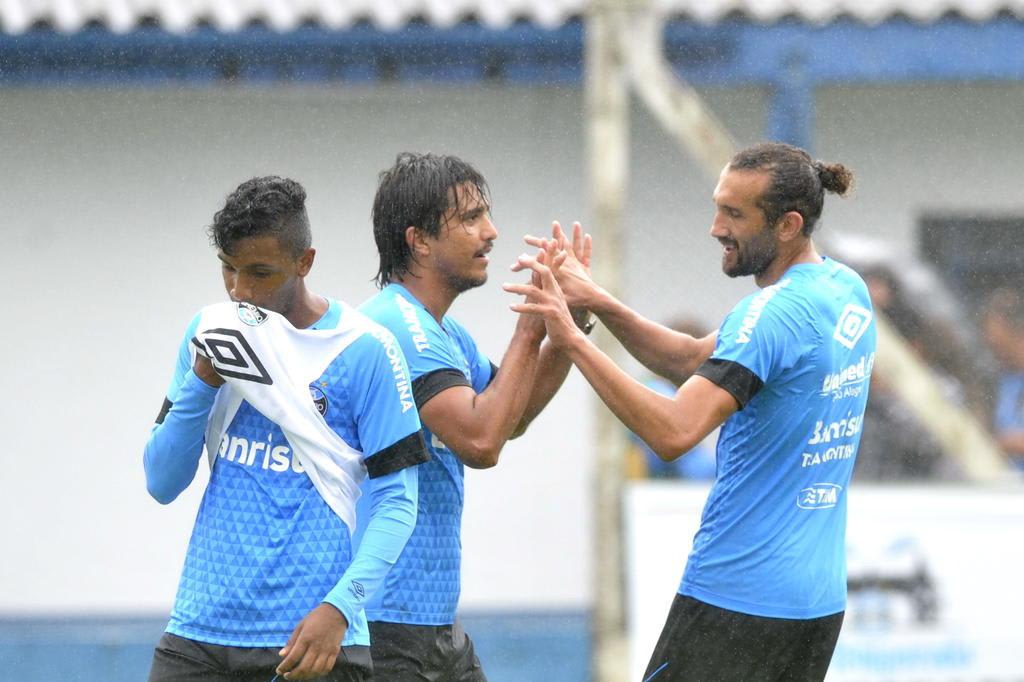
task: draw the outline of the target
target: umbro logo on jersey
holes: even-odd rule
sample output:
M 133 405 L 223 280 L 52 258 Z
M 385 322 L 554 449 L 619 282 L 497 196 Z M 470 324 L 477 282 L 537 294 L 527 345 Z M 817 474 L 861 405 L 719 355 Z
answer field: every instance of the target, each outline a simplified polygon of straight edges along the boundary
M 193 344 L 201 355 L 210 359 L 217 373 L 225 377 L 231 377 L 254 382 L 265 385 L 272 385 L 273 381 L 247 341 L 239 331 L 232 329 L 218 328 L 203 331 L 201 341 L 198 336 L 192 339 Z
M 851 303 L 846 305 L 841 314 L 833 335 L 834 339 L 847 348 L 852 350 L 856 344 L 867 330 L 872 319 L 872 312 L 860 306 Z
M 356 581 L 352 581 L 349 587 L 349 591 L 354 598 L 362 600 L 365 596 L 365 591 L 364 587 L 360 582 Z
M 328 408 L 328 401 L 324 392 L 318 387 L 314 385 L 310 385 L 309 390 L 315 406 L 318 412 L 322 417 L 326 415 Z
M 268 319 L 268 315 L 258 307 L 252 304 L 245 302 L 239 302 L 237 305 L 237 311 L 239 319 L 248 326 L 258 326 L 262 324 Z

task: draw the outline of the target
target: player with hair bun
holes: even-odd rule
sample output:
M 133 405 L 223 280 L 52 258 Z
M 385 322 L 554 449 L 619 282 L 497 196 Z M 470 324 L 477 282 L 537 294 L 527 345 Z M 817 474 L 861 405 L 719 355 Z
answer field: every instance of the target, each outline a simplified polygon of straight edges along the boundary
M 847 194 L 853 175 L 845 166 L 814 161 L 803 149 L 771 142 L 740 151 L 723 170 L 714 193 L 715 213 L 710 233 L 722 246 L 722 270 L 730 277 L 752 275 L 761 290 L 741 300 L 715 333 L 699 339 L 669 329 L 640 316 L 599 287 L 573 257 L 556 242 L 530 238 L 527 243 L 545 248 L 547 262 L 521 255 L 516 268 L 533 270 L 541 284 L 509 284 L 505 290 L 528 297 L 511 307 L 519 313 L 544 315 L 549 341 L 566 353 L 617 417 L 666 461 L 688 451 L 718 427 L 717 472 L 679 589 L 643 679 L 647 682 L 722 680 L 823 680 L 840 631 L 846 600 L 845 534 L 847 490 L 860 437 L 877 339 L 866 283 L 850 268 L 818 253 L 811 236 L 821 215 L 825 193 Z M 635 357 L 654 372 L 683 384 L 673 398 L 661 395 L 633 379 L 575 328 L 569 305 L 592 310 Z

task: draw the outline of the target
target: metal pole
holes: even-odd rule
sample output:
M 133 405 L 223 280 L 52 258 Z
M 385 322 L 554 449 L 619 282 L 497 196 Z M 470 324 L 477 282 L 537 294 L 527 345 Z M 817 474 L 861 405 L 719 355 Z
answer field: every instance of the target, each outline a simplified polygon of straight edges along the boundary
M 588 116 L 589 178 L 591 202 L 594 210 L 592 228 L 598 254 L 593 266 L 597 281 L 614 295 L 620 296 L 621 270 L 622 218 L 628 166 L 628 79 L 617 36 L 624 20 L 622 4 L 613 0 L 598 0 L 592 3 L 586 19 L 586 66 L 585 91 Z M 626 679 L 628 654 L 625 630 L 622 559 L 623 553 L 621 518 L 624 436 L 622 427 L 600 400 L 593 399 L 596 427 L 594 575 L 593 650 L 593 679 L 599 682 L 619 682 Z M 600 327 L 596 344 L 613 357 L 620 353 L 610 334 Z

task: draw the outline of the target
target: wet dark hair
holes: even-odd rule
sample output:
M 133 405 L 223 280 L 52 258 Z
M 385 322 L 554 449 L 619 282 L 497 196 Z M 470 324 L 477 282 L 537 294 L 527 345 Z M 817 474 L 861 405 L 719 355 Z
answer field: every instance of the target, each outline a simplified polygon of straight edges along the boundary
M 774 226 L 785 213 L 792 211 L 798 212 L 804 219 L 803 234 L 810 236 L 822 212 L 825 191 L 843 196 L 847 195 L 853 183 L 853 173 L 841 164 L 829 164 L 811 159 L 810 155 L 802 149 L 784 143 L 762 143 L 743 150 L 735 155 L 728 166 L 732 170 L 767 171 L 771 176 L 771 183 L 759 201 L 769 226 Z
M 227 197 L 224 207 L 216 213 L 208 232 L 212 244 L 226 254 L 231 255 L 238 241 L 252 237 L 275 236 L 281 245 L 297 257 L 311 246 L 311 231 L 305 206 L 306 192 L 300 184 L 293 180 L 276 176 L 254 177 L 242 183 Z
M 410 261 L 413 257 L 405 236 L 408 227 L 415 227 L 434 237 L 438 236 L 443 226 L 444 215 L 452 206 L 453 201 L 463 201 L 462 193 L 456 193 L 456 188 L 464 184 L 470 184 L 486 204 L 490 205 L 489 191 L 483 175 L 470 164 L 454 156 L 404 152 L 398 155 L 393 166 L 380 174 L 372 211 L 373 232 L 379 255 L 379 268 L 374 280 L 381 289 L 394 279 L 399 279 L 408 272 Z

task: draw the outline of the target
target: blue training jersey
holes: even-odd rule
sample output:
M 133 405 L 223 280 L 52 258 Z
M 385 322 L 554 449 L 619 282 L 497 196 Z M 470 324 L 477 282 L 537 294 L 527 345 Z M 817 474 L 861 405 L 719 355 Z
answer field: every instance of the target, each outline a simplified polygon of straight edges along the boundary
M 459 458 L 423 425 L 423 433 L 431 458 L 419 467 L 419 488 L 417 524 L 398 561 L 386 577 L 384 584 L 366 606 L 368 620 L 419 625 L 444 625 L 453 623 L 460 593 L 461 545 L 461 520 L 464 496 L 464 466 Z M 447 316 L 439 323 L 411 293 L 399 284 L 392 283 L 359 307 L 363 313 L 392 332 L 398 340 L 407 359 L 417 406 L 421 406 L 444 389 L 457 385 L 469 386 L 478 393 L 483 391 L 492 379 L 494 368 L 462 326 Z M 361 529 L 365 514 L 357 513 Z
M 348 527 L 322 498 L 294 455 L 281 429 L 244 401 L 224 434 L 196 520 L 167 632 L 196 641 L 229 646 L 252 647 L 283 647 L 300 620 L 325 599 L 344 574 L 354 556 Z M 384 340 L 366 332 L 343 350 L 309 388 L 327 423 L 349 446 L 363 453 L 370 467 L 375 457 L 387 457 L 419 429 L 418 414 L 402 402 Z M 198 315 L 187 328 L 168 396 L 173 403 L 192 363 L 189 344 L 199 321 Z M 369 645 L 365 614 L 360 611 L 348 626 L 343 645 Z M 343 315 L 339 302 L 331 300 L 327 311 L 312 329 L 334 329 Z
M 727 609 L 759 616 L 798 619 L 816 618 L 843 611 L 846 599 L 845 532 L 848 488 L 861 433 L 877 336 L 865 282 L 848 267 L 827 258 L 822 264 L 793 265 L 776 283 L 742 300 L 722 323 L 713 355 L 697 372 L 733 393 L 742 407 L 723 424 L 717 447 L 718 473 L 703 513 L 678 593 Z

